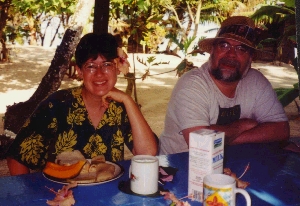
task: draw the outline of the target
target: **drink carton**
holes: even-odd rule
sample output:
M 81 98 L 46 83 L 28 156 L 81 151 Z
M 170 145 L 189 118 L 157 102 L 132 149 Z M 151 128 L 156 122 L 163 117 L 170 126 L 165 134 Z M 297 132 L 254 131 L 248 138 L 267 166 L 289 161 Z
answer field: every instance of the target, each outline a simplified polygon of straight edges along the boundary
M 225 133 L 212 130 L 208 129 L 201 129 L 190 133 L 189 138 L 189 161 L 188 184 L 188 194 L 193 196 L 194 200 L 201 202 L 203 201 L 203 180 L 204 176 L 214 173 L 223 173 L 223 167 L 224 145 L 224 139 Z

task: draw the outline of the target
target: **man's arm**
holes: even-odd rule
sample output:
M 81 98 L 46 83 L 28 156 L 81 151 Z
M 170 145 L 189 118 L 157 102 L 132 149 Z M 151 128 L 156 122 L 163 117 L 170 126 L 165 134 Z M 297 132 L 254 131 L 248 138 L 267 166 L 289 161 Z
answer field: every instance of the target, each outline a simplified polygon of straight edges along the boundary
M 225 140 L 227 144 L 239 144 L 246 143 L 263 142 L 267 142 L 287 140 L 289 137 L 289 126 L 288 122 L 269 122 L 258 124 L 255 120 L 249 119 L 240 119 L 230 124 L 226 125 L 199 126 L 183 130 L 182 133 L 188 145 L 189 143 L 189 133 L 203 128 L 215 130 L 225 132 Z
M 245 131 L 235 138 L 230 142 L 227 143 L 229 144 L 235 144 L 250 143 L 267 142 L 280 141 L 284 141 L 289 139 L 290 133 L 289 123 L 286 121 L 282 122 L 267 122 L 259 124 L 255 127 L 249 130 Z

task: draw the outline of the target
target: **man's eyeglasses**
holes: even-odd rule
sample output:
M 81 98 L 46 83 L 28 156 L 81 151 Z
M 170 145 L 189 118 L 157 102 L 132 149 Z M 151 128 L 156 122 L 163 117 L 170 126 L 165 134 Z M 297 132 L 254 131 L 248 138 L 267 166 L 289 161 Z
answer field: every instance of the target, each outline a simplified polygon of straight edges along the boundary
M 96 73 L 98 69 L 100 69 L 102 73 L 110 73 L 115 68 L 115 64 L 112 62 L 104 62 L 100 64 L 101 65 L 94 63 L 88 63 L 84 64 L 83 69 L 88 72 L 92 74 Z
M 243 55 L 247 53 L 250 49 L 247 47 L 243 45 L 241 45 L 233 46 L 226 42 L 221 42 L 217 43 L 217 47 L 221 50 L 220 51 L 224 52 L 228 52 L 231 48 L 234 49 L 237 55 Z

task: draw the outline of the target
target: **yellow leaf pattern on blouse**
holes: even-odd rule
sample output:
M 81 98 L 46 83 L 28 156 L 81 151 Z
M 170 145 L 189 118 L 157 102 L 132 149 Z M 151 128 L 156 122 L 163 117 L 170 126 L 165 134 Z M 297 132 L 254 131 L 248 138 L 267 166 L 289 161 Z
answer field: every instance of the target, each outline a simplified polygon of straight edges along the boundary
M 84 106 L 84 103 L 81 95 L 82 89 L 80 88 L 76 88 L 78 89 L 73 89 L 72 92 L 72 96 L 73 94 L 74 98 L 76 98 L 78 103 L 82 106 Z M 73 105 L 76 109 L 78 107 L 77 103 L 75 106 L 73 103 Z
M 121 131 L 119 129 L 116 134 L 113 134 L 113 138 L 111 148 L 112 146 L 112 160 L 115 161 L 119 161 L 123 159 L 122 153 L 121 150 L 123 151 L 124 147 L 124 138 Z M 116 149 L 119 148 L 121 149 Z
M 132 133 L 128 134 L 129 139 L 128 137 L 128 142 L 134 141 L 133 140 Z
M 128 115 L 126 113 L 125 118 L 125 122 L 129 122 Z
M 123 111 L 122 107 L 121 106 L 117 107 L 115 103 L 111 103 L 108 108 L 107 111 L 108 114 L 104 114 L 102 120 L 100 122 L 99 127 L 101 127 L 106 124 L 108 124 L 110 126 L 116 125 L 120 125 L 121 123 L 121 115 Z
M 48 126 L 48 128 L 56 129 L 57 127 L 57 119 L 55 118 L 53 118 L 52 121 Z
M 63 134 L 59 134 L 58 138 L 55 145 L 55 150 L 56 148 L 55 154 L 58 154 L 64 151 L 72 151 L 72 147 L 77 144 L 77 133 L 76 135 L 72 129 L 68 132 L 68 133 L 64 131 Z
M 85 115 L 84 113 L 86 110 L 87 109 L 79 108 L 73 111 L 69 110 L 69 115 L 68 113 L 67 120 L 68 124 L 72 125 L 74 123 L 77 125 L 82 125 L 82 123 L 85 119 Z
M 112 145 L 113 147 L 116 146 L 120 145 L 124 143 L 124 136 L 123 138 L 122 133 L 119 129 L 116 134 L 113 134 L 113 140 Z
M 107 150 L 107 146 L 104 144 L 101 136 L 97 134 L 98 135 L 92 135 L 89 139 L 89 141 L 87 145 L 83 148 L 84 152 L 92 158 L 99 155 L 104 154 L 105 154 Z
M 43 148 L 44 146 L 42 142 L 43 139 L 41 135 L 37 134 L 38 135 L 33 134 L 29 137 L 25 138 L 23 142 L 20 145 L 21 149 L 20 154 L 22 155 L 21 159 L 22 161 L 36 165 L 38 164 L 38 160 L 40 159 L 40 153 L 44 152 L 43 151 Z
M 116 162 L 119 161 L 123 160 L 123 158 L 122 151 L 116 148 L 112 148 L 112 153 L 111 151 L 112 155 L 112 161 Z
M 54 106 L 53 105 L 50 101 L 49 103 L 49 107 L 50 109 Z

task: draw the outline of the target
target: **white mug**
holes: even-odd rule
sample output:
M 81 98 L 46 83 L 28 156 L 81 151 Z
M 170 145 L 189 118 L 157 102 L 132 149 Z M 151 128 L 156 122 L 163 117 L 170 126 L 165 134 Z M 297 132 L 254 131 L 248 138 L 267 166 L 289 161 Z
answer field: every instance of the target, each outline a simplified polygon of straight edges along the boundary
M 149 155 L 135 155 L 131 160 L 131 165 L 129 170 L 130 184 L 131 191 L 137 194 L 146 195 L 155 194 L 158 190 L 158 182 L 159 166 L 159 162 L 157 157 Z
M 223 203 L 223 205 L 234 206 L 236 205 L 236 193 L 240 193 L 241 194 L 245 197 L 246 201 L 246 205 L 249 206 L 251 205 L 251 199 L 247 191 L 243 189 L 237 188 L 236 187 L 236 180 L 232 177 L 228 175 L 222 174 L 212 174 L 205 176 L 203 180 L 203 193 L 204 197 L 203 200 L 203 204 L 204 206 L 209 205 L 211 205 L 211 203 Z

